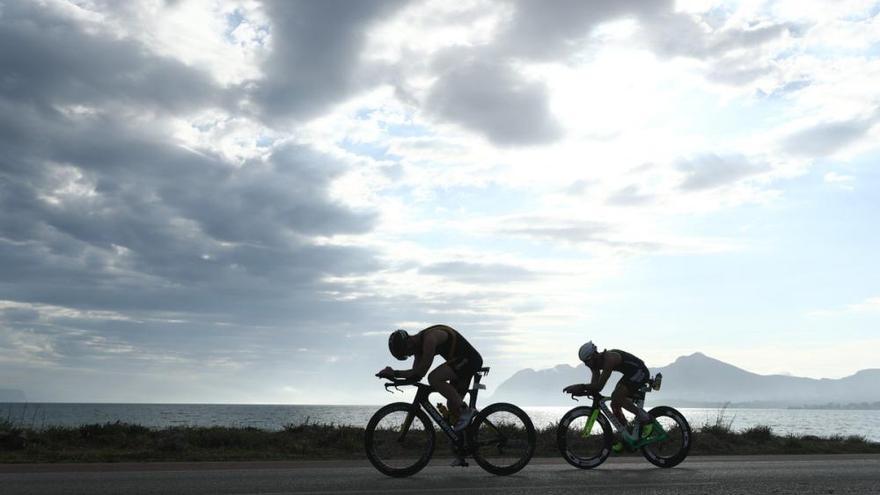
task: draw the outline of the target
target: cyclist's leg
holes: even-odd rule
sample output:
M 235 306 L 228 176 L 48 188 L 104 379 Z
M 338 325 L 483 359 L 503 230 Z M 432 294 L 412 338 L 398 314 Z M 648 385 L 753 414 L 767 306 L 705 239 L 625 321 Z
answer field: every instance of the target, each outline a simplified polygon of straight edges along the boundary
M 627 419 L 623 413 L 621 408 L 623 400 L 628 397 L 629 392 L 624 382 L 626 378 L 622 378 L 616 385 L 611 397 L 612 399 L 611 404 L 612 412 L 624 428 L 624 430 L 620 431 L 615 442 L 612 447 L 612 451 L 620 453 L 623 449 L 622 436 L 627 434 L 625 428 L 627 424 Z
M 460 415 L 462 403 L 462 399 L 454 384 L 457 377 L 449 363 L 445 363 L 433 370 L 428 376 L 429 384 L 437 390 L 443 397 L 447 399 L 447 405 L 451 415 L 456 418 Z
M 621 410 L 621 407 L 634 414 L 641 424 L 649 424 L 653 420 L 648 413 L 643 409 L 637 406 L 632 399 L 639 386 L 624 376 L 618 383 L 612 395 L 612 409 L 617 417 L 625 424 L 625 418 Z
M 453 428 L 457 431 L 460 431 L 468 426 L 476 413 L 476 409 L 464 402 L 464 396 L 467 391 L 472 378 L 482 364 L 482 360 L 480 356 L 474 353 L 474 355 L 467 356 L 463 356 L 448 363 L 456 374 L 456 378 L 451 383 L 456 389 L 462 401 L 462 412 Z
M 626 377 L 619 379 L 611 396 L 611 404 L 612 412 L 622 425 L 626 425 L 628 421 L 622 411 L 621 407 L 623 404 L 625 399 L 628 398 L 630 393 L 625 383 Z
M 464 402 L 464 398 L 470 387 L 471 382 L 478 371 L 482 366 L 482 359 L 480 355 L 476 355 L 457 360 L 451 365 L 457 377 L 452 384 L 455 386 L 462 400 L 463 405 L 468 406 L 468 402 Z
M 447 399 L 447 406 L 450 413 L 450 418 L 457 418 L 461 415 L 462 405 L 462 397 L 459 393 L 456 387 L 456 382 L 457 376 L 455 372 L 448 362 L 433 370 L 428 376 L 429 384 L 442 395 Z M 464 459 L 458 451 L 454 450 L 454 458 L 450 466 L 466 466 L 467 464 Z M 452 419 L 453 424 L 456 420 Z

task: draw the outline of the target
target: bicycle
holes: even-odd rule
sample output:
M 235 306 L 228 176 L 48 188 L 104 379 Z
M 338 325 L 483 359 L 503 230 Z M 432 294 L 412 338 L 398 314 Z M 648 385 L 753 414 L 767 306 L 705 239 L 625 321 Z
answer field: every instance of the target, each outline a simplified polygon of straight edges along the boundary
M 651 409 L 648 413 L 653 419 L 653 430 L 646 438 L 632 438 L 609 408 L 607 404 L 611 399 L 597 392 L 586 396 L 593 399 L 592 405 L 576 407 L 565 414 L 560 421 L 557 431 L 557 445 L 562 455 L 570 465 L 583 469 L 590 469 L 601 465 L 610 455 L 615 437 L 612 426 L 619 435 L 624 446 L 631 451 L 639 450 L 647 460 L 658 467 L 670 468 L 679 464 L 687 457 L 690 448 L 692 433 L 689 425 L 683 415 L 672 407 L 660 406 Z M 663 375 L 658 373 L 656 377 L 652 378 L 638 390 L 633 400 L 641 408 L 644 404 L 646 393 L 652 390 L 659 390 Z
M 365 448 L 368 459 L 375 468 L 384 474 L 394 477 L 406 477 L 416 473 L 426 466 L 432 457 L 435 446 L 435 431 L 431 419 L 436 423 L 451 442 L 455 456 L 463 461 L 460 465 L 467 466 L 466 458 L 471 455 L 479 466 L 490 473 L 498 475 L 510 475 L 522 469 L 530 460 L 535 450 L 536 440 L 535 429 L 528 415 L 517 406 L 507 403 L 494 403 L 477 412 L 468 426 L 461 432 L 455 431 L 447 418 L 430 403 L 429 396 L 435 390 L 430 386 L 417 381 L 391 380 L 383 386 L 390 392 L 389 387 L 414 386 L 418 389 L 413 403 L 399 402 L 391 403 L 379 409 L 368 422 L 365 434 Z M 481 378 L 489 372 L 489 367 L 483 367 L 474 375 L 474 387 L 469 390 L 469 406 L 475 409 L 478 391 L 486 387 L 480 384 Z

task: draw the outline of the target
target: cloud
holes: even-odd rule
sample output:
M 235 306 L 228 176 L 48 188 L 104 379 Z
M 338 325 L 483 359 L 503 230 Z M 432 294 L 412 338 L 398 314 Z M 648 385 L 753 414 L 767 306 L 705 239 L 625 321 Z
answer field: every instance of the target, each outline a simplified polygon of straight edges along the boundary
M 719 156 L 714 154 L 708 154 L 692 159 L 679 161 L 675 167 L 685 175 L 679 187 L 682 191 L 699 191 L 718 188 L 730 185 L 752 176 L 771 171 L 770 167 L 762 163 L 754 163 L 742 155 Z
M 271 53 L 262 65 L 263 77 L 247 84 L 249 96 L 269 121 L 286 118 L 305 119 L 316 116 L 318 112 L 358 91 L 382 82 L 368 78 L 360 59 L 368 27 L 403 7 L 407 2 L 370 0 L 354 2 L 334 0 L 316 2 L 304 1 L 271 0 L 265 3 L 271 23 Z
M 561 136 L 562 130 L 550 114 L 546 88 L 542 82 L 524 80 L 508 63 L 477 59 L 458 55 L 448 55 L 457 60 L 441 70 L 438 81 L 431 88 L 425 104 L 427 110 L 445 119 L 485 134 L 490 141 L 501 146 L 521 146 L 547 143 L 555 140 Z
M 579 221 L 557 218 L 524 216 L 502 222 L 495 229 L 496 233 L 511 236 L 546 242 L 557 243 L 561 242 L 576 245 L 606 248 L 624 252 L 640 252 L 657 251 L 667 247 L 665 243 L 650 239 L 650 233 L 643 236 L 623 235 L 613 224 L 584 220 Z
M 331 386 L 338 377 L 323 356 L 333 355 L 350 365 L 345 371 L 370 369 L 386 357 L 384 345 L 363 345 L 354 353 L 329 352 L 365 330 L 390 328 L 399 320 L 435 323 L 438 318 L 475 329 L 506 327 L 512 316 L 491 313 L 508 294 L 484 290 L 395 295 L 387 290 L 387 261 L 368 237 L 379 224 L 379 212 L 368 204 L 354 208 L 337 197 L 334 185 L 363 162 L 312 143 L 283 124 L 281 132 L 260 125 L 315 115 L 363 87 L 346 62 L 359 59 L 360 34 L 346 40 L 327 39 L 344 58 L 341 62 L 315 54 L 292 38 L 277 37 L 302 51 L 300 68 L 327 76 L 319 82 L 293 80 L 293 93 L 283 96 L 285 72 L 268 72 L 262 86 L 221 86 L 207 71 L 158 53 L 138 39 L 112 34 L 79 19 L 36 4 L 9 4 L 0 24 L 0 184 L 0 302 L 0 374 L 23 387 L 36 400 L 121 400 L 210 401 L 273 400 L 267 384 L 282 374 L 328 371 L 312 382 L 314 387 Z M 235 131 L 233 138 L 256 151 L 232 160 L 203 135 Z M 482 277 L 468 283 L 528 277 L 528 272 L 486 263 Z M 349 27 L 361 31 L 378 12 L 357 6 Z M 241 95 L 258 97 L 263 112 L 252 116 L 236 104 Z M 434 266 L 454 277 L 468 277 L 451 266 Z M 355 388 L 369 386 L 371 374 L 365 372 Z M 223 128 L 244 120 L 243 132 Z M 30 57 L 46 57 L 52 64 L 34 63 Z M 332 10 L 319 18 L 333 25 Z M 291 349 L 310 349 L 292 359 Z M 274 136 L 270 143 L 257 143 L 266 135 Z M 307 9 L 332 8 L 308 3 Z
M 2 210 L 0 220 L 5 237 L 0 243 L 0 259 L 9 269 L 2 285 L 8 297 L 26 294 L 35 299 L 58 304 L 117 304 L 174 309 L 203 307 L 217 309 L 234 301 L 244 287 L 273 300 L 272 292 L 284 287 L 278 295 L 319 282 L 324 276 L 364 272 L 376 268 L 369 250 L 352 246 L 318 245 L 310 238 L 369 232 L 375 214 L 350 210 L 329 198 L 328 189 L 333 178 L 343 170 L 341 164 L 306 147 L 281 146 L 264 162 L 249 163 L 239 169 L 214 158 L 194 154 L 169 142 L 149 141 L 119 121 L 79 123 L 62 118 L 57 121 L 44 120 L 43 129 L 64 129 L 70 138 L 28 150 L 18 149 L 15 166 L 6 169 L 0 181 Z M 178 295 L 195 286 L 206 290 L 200 300 L 181 300 Z M 118 284 L 124 285 L 129 295 L 120 294 Z
M 842 308 L 813 310 L 807 313 L 808 316 L 815 317 L 826 317 L 850 314 L 876 313 L 880 312 L 880 296 L 874 296 L 868 298 L 861 302 L 849 304 Z
M 46 113 L 59 106 L 75 104 L 85 111 L 96 105 L 104 106 L 115 104 L 128 107 L 135 105 L 162 111 L 187 111 L 223 103 L 227 96 L 208 76 L 174 59 L 152 55 L 137 42 L 126 39 L 114 39 L 107 33 L 86 32 L 77 21 L 38 3 L 14 2 L 5 4 L 0 27 L 0 64 L 5 75 L 0 90 L 6 98 L 23 103 L 28 102 Z
M 513 1 L 513 12 L 508 23 L 495 42 L 498 52 L 510 56 L 539 61 L 563 60 L 590 47 L 601 44 L 601 39 L 591 37 L 597 27 L 605 23 L 628 19 L 635 20 L 638 27 L 636 36 L 643 40 L 645 48 L 665 57 L 686 57 L 719 62 L 730 54 L 744 51 L 748 53 L 791 32 L 799 33 L 798 27 L 789 23 L 766 22 L 758 25 L 741 26 L 718 10 L 698 14 L 679 12 L 672 0 L 604 0 L 588 2 L 565 0 L 537 3 L 526 0 Z M 729 64 L 718 63 L 718 70 Z
M 689 14 L 666 12 L 659 12 L 655 15 L 644 17 L 644 28 L 653 50 L 659 54 L 669 56 L 682 56 L 709 60 L 727 58 L 730 53 L 746 51 L 760 47 L 767 43 L 778 39 L 791 30 L 788 24 L 772 24 L 755 27 L 730 26 L 717 29 L 711 27 Z
M 793 80 L 795 81 L 790 81 L 775 89 L 769 94 L 765 93 L 764 91 L 759 89 L 757 92 L 758 96 L 773 98 L 784 97 L 810 87 L 814 82 L 810 80 Z
M 829 172 L 823 175 L 823 181 L 829 184 L 833 184 L 843 189 L 850 190 L 854 190 L 854 184 L 855 178 L 852 176 L 839 174 L 835 172 Z
M 438 275 L 451 280 L 469 283 L 503 283 L 530 280 L 536 276 L 529 270 L 519 266 L 500 263 L 479 263 L 460 261 L 450 261 L 430 264 L 419 269 L 420 273 L 431 275 Z
M 787 24 L 768 24 L 744 27 L 734 24 L 713 28 L 694 15 L 677 12 L 673 1 L 606 1 L 590 2 L 562 1 L 544 2 L 515 1 L 505 4 L 490 4 L 498 10 L 509 9 L 496 26 L 494 37 L 482 43 L 464 44 L 431 53 L 428 73 L 417 73 L 434 79 L 422 104 L 432 116 L 461 125 L 486 137 L 495 145 L 500 147 L 548 144 L 562 139 L 566 133 L 549 106 L 547 87 L 542 80 L 520 69 L 531 64 L 571 64 L 580 56 L 603 46 L 603 39 L 592 36 L 596 28 L 610 22 L 628 19 L 635 20 L 643 48 L 665 57 L 687 57 L 706 61 L 706 78 L 724 84 L 745 85 L 774 70 L 771 59 L 758 52 L 765 44 L 781 38 L 791 29 Z M 404 64 L 401 71 L 405 80 L 408 68 L 421 67 L 417 64 Z M 400 92 L 411 96 L 411 90 Z
M 585 2 L 574 0 L 559 0 L 537 3 L 526 0 L 513 1 L 514 11 L 506 30 L 499 37 L 498 42 L 503 52 L 530 59 L 545 60 L 558 59 L 583 48 L 592 29 L 603 22 L 629 17 L 640 18 L 657 15 L 662 12 L 671 10 L 674 6 L 673 1 L 607 0 Z
M 382 337 L 398 323 L 416 326 L 445 321 L 465 329 L 490 355 L 502 347 L 492 334 L 523 340 L 539 321 L 567 329 L 586 314 L 583 279 L 598 284 L 632 254 L 728 252 L 735 240 L 700 237 L 712 222 L 682 225 L 682 214 L 704 212 L 779 191 L 761 189 L 805 162 L 776 158 L 764 139 L 786 116 L 855 111 L 829 102 L 863 104 L 866 79 L 848 76 L 864 66 L 860 53 L 840 73 L 826 70 L 837 53 L 808 29 L 772 18 L 763 8 L 726 6 L 699 13 L 671 1 L 582 2 L 249 2 L 231 3 L 5 2 L 0 19 L 0 343 L 0 374 L 45 391 L 32 397 L 74 400 L 69 390 L 88 390 L 89 397 L 118 400 L 91 383 L 113 382 L 121 391 L 159 400 L 213 400 L 276 392 L 291 376 L 308 375 L 314 388 L 335 384 L 342 372 L 356 394 L 372 383 L 367 369 L 387 358 Z M 804 127 L 784 141 L 783 151 L 832 154 L 866 138 L 873 122 L 824 116 L 827 126 Z M 194 397 L 150 395 L 179 386 L 169 376 L 202 393 Z M 846 49 L 858 52 L 865 35 L 854 31 Z M 307 388 L 298 388 L 283 400 L 309 400 Z M 845 186 L 850 180 L 829 172 L 826 182 Z M 386 28 L 412 21 L 403 35 Z M 833 84 L 837 98 L 822 98 Z
M 504 234 L 527 237 L 538 239 L 561 240 L 575 243 L 588 242 L 605 242 L 605 238 L 614 228 L 606 223 L 587 221 L 563 221 L 540 217 L 522 217 L 512 219 L 497 227 L 498 232 Z
M 322 347 L 327 332 L 344 333 L 343 326 L 368 310 L 368 303 L 353 301 L 338 305 L 346 286 L 330 279 L 374 272 L 379 266 L 376 250 L 351 241 L 375 228 L 377 212 L 345 206 L 331 194 L 332 183 L 352 166 L 345 160 L 291 139 L 265 148 L 258 157 L 231 163 L 213 149 L 188 147 L 177 132 L 197 113 L 235 111 L 228 92 L 205 73 L 169 57 L 158 55 L 136 40 L 113 36 L 73 17 L 37 3 L 5 3 L 0 24 L 0 228 L 0 300 L 9 302 L 0 319 L 5 361 L 17 353 L 36 365 L 57 364 L 77 369 L 131 372 L 131 362 L 150 363 L 149 372 L 163 373 L 198 363 L 215 363 L 218 370 L 244 363 L 286 362 L 287 356 L 272 354 L 275 348 Z
M 608 203 L 612 205 L 623 206 L 629 206 L 644 205 L 653 201 L 654 197 L 652 194 L 643 192 L 641 188 L 635 185 L 629 185 L 611 194 L 608 199 Z
M 865 135 L 877 122 L 880 117 L 880 113 L 875 111 L 874 115 L 864 118 L 821 123 L 792 133 L 783 140 L 782 145 L 783 149 L 792 155 L 816 158 L 833 154 L 856 142 Z

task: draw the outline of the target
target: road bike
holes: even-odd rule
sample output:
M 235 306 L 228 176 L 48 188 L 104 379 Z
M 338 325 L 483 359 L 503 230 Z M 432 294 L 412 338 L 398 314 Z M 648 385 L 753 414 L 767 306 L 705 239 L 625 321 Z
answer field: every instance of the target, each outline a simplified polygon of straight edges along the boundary
M 595 468 L 604 462 L 611 453 L 616 431 L 625 448 L 631 451 L 639 450 L 647 460 L 658 467 L 670 468 L 679 464 L 687 457 L 691 445 L 692 433 L 689 425 L 683 415 L 672 407 L 660 406 L 651 409 L 648 413 L 653 419 L 653 431 L 645 438 L 633 438 L 612 412 L 607 404 L 611 399 L 597 392 L 586 396 L 593 399 L 592 405 L 576 407 L 565 414 L 560 421 L 557 431 L 557 444 L 560 452 L 567 462 L 576 467 L 583 469 Z M 632 401 L 639 407 L 643 409 L 646 393 L 652 390 L 659 390 L 662 377 L 659 373 L 638 389 Z
M 532 421 L 522 409 L 510 403 L 494 403 L 476 413 L 468 426 L 462 431 L 455 431 L 450 420 L 431 404 L 428 396 L 435 391 L 432 387 L 417 381 L 393 380 L 383 385 L 390 392 L 389 387 L 412 386 L 418 387 L 413 403 L 397 402 L 384 406 L 373 415 L 365 430 L 365 448 L 368 459 L 375 468 L 384 474 L 395 477 L 405 477 L 415 474 L 429 463 L 435 448 L 435 431 L 431 419 L 451 441 L 454 456 L 462 461 L 458 465 L 467 466 L 466 457 L 473 457 L 477 464 L 490 473 L 498 475 L 510 475 L 522 469 L 530 460 L 535 450 L 536 436 Z M 468 391 L 470 407 L 475 409 L 478 391 L 486 387 L 480 384 L 481 378 L 489 372 L 489 367 L 483 367 L 474 375 L 474 387 Z

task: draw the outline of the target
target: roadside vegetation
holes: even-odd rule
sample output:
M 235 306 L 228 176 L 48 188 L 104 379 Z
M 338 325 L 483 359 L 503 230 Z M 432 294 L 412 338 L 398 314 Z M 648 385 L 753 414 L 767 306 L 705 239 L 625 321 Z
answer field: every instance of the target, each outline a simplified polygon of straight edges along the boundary
M 119 423 L 91 424 L 78 427 L 49 427 L 37 429 L 17 426 L 13 422 L 0 420 L 0 463 L 42 462 L 127 462 L 150 461 L 222 461 L 363 459 L 363 428 L 330 424 L 307 423 L 287 426 L 278 432 L 248 427 L 176 427 L 153 429 L 133 424 Z M 880 443 L 869 441 L 862 437 L 827 437 L 776 435 L 769 426 L 757 426 L 741 431 L 735 431 L 720 416 L 715 422 L 695 428 L 691 455 L 880 453 Z M 536 457 L 557 457 L 555 424 L 538 430 Z M 436 456 L 444 456 L 447 452 L 444 439 L 439 435 Z M 636 452 L 622 455 L 641 455 Z
M 279 431 L 271 431 L 248 427 L 174 427 L 155 429 L 121 422 L 83 425 L 79 427 L 49 427 L 41 429 L 19 428 L 12 424 L 0 421 L 0 462 L 96 462 L 185 461 L 278 460 L 309 459 L 342 459 L 363 457 L 363 428 L 330 424 L 312 424 L 289 425 Z

